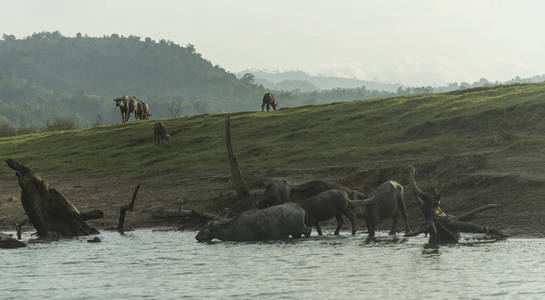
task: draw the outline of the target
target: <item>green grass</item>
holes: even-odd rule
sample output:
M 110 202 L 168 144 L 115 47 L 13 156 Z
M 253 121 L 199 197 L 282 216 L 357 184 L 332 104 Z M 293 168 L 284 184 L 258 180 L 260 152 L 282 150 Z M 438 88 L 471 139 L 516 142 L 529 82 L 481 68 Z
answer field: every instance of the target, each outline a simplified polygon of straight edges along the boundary
M 233 146 L 241 167 L 261 168 L 290 165 L 296 166 L 356 163 L 363 160 L 369 160 L 451 155 L 469 151 L 482 151 L 492 148 L 504 147 L 510 151 L 520 150 L 528 145 L 540 152 L 545 128 L 545 84 L 526 84 L 474 89 L 443 94 L 424 94 L 391 98 L 282 109 L 275 112 L 248 112 L 231 114 Z M 153 144 L 153 120 L 75 130 L 38 133 L 0 139 L 0 157 L 18 159 L 42 173 L 66 173 L 104 174 L 137 177 L 177 172 L 205 173 L 228 170 L 224 138 L 226 114 L 213 114 L 176 119 L 162 120 L 169 132 L 176 132 L 170 143 L 158 147 Z M 498 137 L 499 127 L 519 137 L 515 144 Z M 12 171 L 4 163 L 0 168 L 0 176 L 13 178 Z

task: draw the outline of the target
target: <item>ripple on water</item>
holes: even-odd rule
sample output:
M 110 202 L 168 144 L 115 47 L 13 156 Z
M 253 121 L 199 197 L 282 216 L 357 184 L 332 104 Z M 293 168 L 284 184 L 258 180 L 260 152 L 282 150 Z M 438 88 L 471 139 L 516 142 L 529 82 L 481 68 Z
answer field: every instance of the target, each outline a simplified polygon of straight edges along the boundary
M 117 299 L 156 298 L 169 299 L 192 298 L 244 298 L 275 299 L 360 298 L 381 299 L 398 298 L 417 299 L 425 295 L 432 295 L 438 298 L 505 298 L 533 299 L 545 297 L 545 239 L 514 239 L 496 243 L 491 243 L 470 237 L 464 238 L 464 245 L 433 247 L 423 247 L 427 240 L 421 237 L 393 239 L 380 232 L 378 243 L 365 243 L 365 235 L 352 236 L 347 232 L 342 232 L 340 237 L 329 235 L 294 241 L 259 243 L 195 243 L 193 232 L 138 230 L 121 235 L 116 232 L 105 232 L 98 236 L 104 241 L 98 245 L 88 244 L 85 239 L 33 244 L 16 251 L 0 251 L 0 264 L 2 268 L 2 299 L 62 298 Z

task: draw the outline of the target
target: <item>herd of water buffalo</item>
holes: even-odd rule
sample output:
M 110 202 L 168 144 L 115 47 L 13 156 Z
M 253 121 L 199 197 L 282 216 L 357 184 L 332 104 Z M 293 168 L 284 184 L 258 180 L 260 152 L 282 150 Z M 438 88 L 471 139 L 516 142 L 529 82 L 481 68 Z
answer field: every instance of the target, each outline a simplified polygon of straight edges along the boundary
M 440 207 L 441 194 L 437 193 L 431 194 L 423 192 L 416 184 L 414 167 L 408 166 L 409 189 L 423 213 L 424 221 L 415 231 L 411 231 L 408 223 L 407 206 L 404 187 L 398 182 L 388 180 L 378 186 L 372 195 L 368 196 L 362 193 L 340 186 L 316 194 L 302 199 L 286 180 L 274 181 L 267 186 L 263 195 L 257 198 L 256 209 L 252 209 L 230 218 L 222 218 L 208 222 L 196 235 L 197 242 L 207 242 L 216 239 L 227 241 L 257 241 L 293 238 L 309 237 L 311 233 L 311 225 L 315 227 L 319 235 L 323 233 L 319 223 L 336 217 L 337 225 L 334 234 L 338 236 L 343 224 L 343 215 L 351 222 L 352 235 L 356 234 L 355 211 L 359 210 L 365 221 L 368 231 L 367 241 L 374 241 L 378 222 L 383 219 L 392 218 L 392 223 L 389 234 L 394 236 L 397 231 L 397 223 L 400 216 L 404 221 L 405 236 L 415 236 L 421 234 L 429 235 L 429 241 L 434 244 L 457 243 L 460 237 L 460 232 L 483 233 L 495 238 L 503 238 L 507 236 L 498 230 L 469 222 L 476 213 L 500 206 L 493 204 L 484 205 L 458 217 L 446 214 Z
M 309 238 L 311 231 L 311 225 L 315 227 L 319 235 L 323 235 L 320 223 L 335 217 L 337 224 L 334 234 L 338 235 L 343 225 L 343 216 L 347 217 L 351 224 L 352 235 L 356 235 L 356 224 L 355 209 L 360 210 L 365 220 L 368 231 L 368 240 L 374 240 L 378 221 L 387 218 L 393 218 L 390 234 L 395 234 L 397 230 L 397 221 L 399 217 L 403 218 L 406 233 L 410 230 L 407 220 L 407 209 L 402 185 L 394 181 L 389 180 L 379 185 L 370 198 L 359 192 L 342 187 L 321 192 L 296 203 L 292 202 L 292 187 L 286 180 L 274 181 L 267 186 L 263 195 L 258 197 L 256 204 L 257 209 L 252 209 L 232 218 L 211 221 L 197 234 L 196 239 L 201 242 L 211 240 L 215 238 L 222 240 L 239 241 L 274 240 L 291 238 L 299 238 L 303 235 Z

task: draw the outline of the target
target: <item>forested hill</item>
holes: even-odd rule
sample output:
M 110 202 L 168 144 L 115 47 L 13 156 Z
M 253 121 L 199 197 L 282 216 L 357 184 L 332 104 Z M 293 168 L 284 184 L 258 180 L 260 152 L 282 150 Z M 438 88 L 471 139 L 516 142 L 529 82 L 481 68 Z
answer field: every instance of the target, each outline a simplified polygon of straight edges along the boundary
M 265 90 L 261 87 L 244 80 L 240 80 L 220 67 L 202 58 L 191 44 L 184 47 L 169 41 L 154 41 L 148 38 L 143 39 L 135 36 L 122 37 L 115 34 L 99 38 L 79 35 L 72 38 L 63 36 L 58 32 L 42 32 L 20 39 L 5 34 L 0 42 L 0 122 L 8 121 L 17 125 L 35 125 L 52 117 L 64 117 L 74 119 L 80 123 L 93 122 L 97 117 L 106 123 L 112 122 L 114 117 L 111 99 L 123 95 L 135 95 L 151 104 L 156 117 L 166 117 L 171 115 L 256 109 Z M 22 114 L 35 110 L 34 114 Z M 15 108 L 23 111 L 13 112 Z

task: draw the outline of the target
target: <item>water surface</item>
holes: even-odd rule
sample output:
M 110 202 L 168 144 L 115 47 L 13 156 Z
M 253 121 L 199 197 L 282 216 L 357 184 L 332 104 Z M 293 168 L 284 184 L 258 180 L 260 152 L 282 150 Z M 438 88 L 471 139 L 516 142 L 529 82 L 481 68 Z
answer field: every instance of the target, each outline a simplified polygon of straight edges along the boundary
M 0 249 L 0 291 L 2 299 L 147 299 L 213 298 L 262 299 L 394 299 L 419 299 L 432 296 L 441 299 L 545 299 L 545 239 L 514 239 L 493 243 L 484 243 L 474 237 L 465 237 L 464 245 L 444 246 L 437 248 L 425 248 L 426 239 L 421 237 L 392 241 L 384 235 L 382 243 L 366 244 L 364 234 L 353 237 L 344 231 L 340 237 L 328 236 L 284 242 L 258 243 L 233 243 L 223 242 L 204 244 L 195 242 L 195 232 L 161 231 L 142 229 L 122 235 L 116 232 L 104 232 L 99 235 L 103 243 L 86 243 L 89 237 L 43 244 L 30 244 L 25 249 Z

